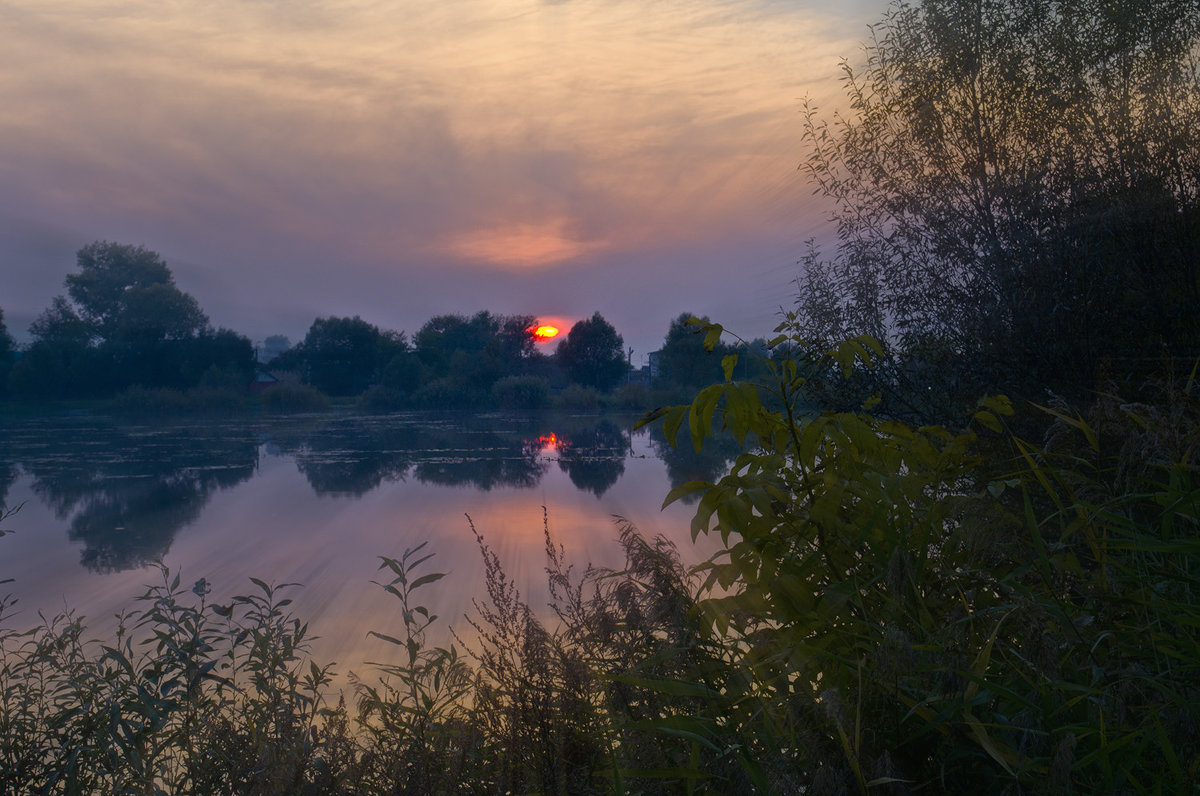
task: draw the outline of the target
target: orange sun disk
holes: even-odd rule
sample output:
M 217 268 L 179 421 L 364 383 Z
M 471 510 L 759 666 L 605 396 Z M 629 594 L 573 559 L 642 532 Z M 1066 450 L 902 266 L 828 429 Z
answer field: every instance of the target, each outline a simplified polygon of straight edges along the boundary
M 558 335 L 559 328 L 549 325 L 540 325 L 532 330 L 532 334 L 538 341 L 546 341 Z

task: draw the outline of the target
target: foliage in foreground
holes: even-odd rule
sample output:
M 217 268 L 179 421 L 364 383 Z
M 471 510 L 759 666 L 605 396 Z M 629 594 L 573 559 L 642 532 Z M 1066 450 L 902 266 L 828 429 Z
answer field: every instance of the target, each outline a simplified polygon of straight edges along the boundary
M 771 754 L 784 749 L 795 757 L 786 769 L 821 792 L 878 788 L 959 792 L 1069 791 L 1078 786 L 1105 792 L 1182 791 L 1196 786 L 1200 764 L 1200 546 L 1196 384 L 1165 385 L 1160 406 L 1100 400 L 1090 422 L 1065 408 L 1041 408 L 1056 420 L 1042 447 L 1002 433 L 1011 406 L 1005 398 L 983 401 L 966 431 L 914 427 L 868 414 L 826 412 L 801 419 L 809 376 L 827 371 L 827 362 L 812 362 L 808 373 L 786 360 L 769 364 L 775 386 L 762 389 L 732 382 L 707 388 L 690 404 L 662 412 L 670 438 L 684 426 L 696 447 L 720 428 L 749 443 L 728 474 L 716 481 L 682 484 L 668 499 L 699 493 L 693 533 L 720 532 L 727 550 L 709 565 L 701 609 L 711 622 L 712 639 L 745 686 L 721 688 L 723 727 L 738 730 L 753 762 L 772 782 Z M 825 358 L 846 373 L 879 353 L 878 343 L 863 337 L 832 349 Z M 787 320 L 774 344 L 800 343 L 795 322 Z M 720 326 L 705 326 L 712 342 L 722 333 Z
M 1046 408 L 1056 423 L 1038 446 L 1005 434 L 1006 400 L 988 400 L 963 431 L 911 426 L 859 411 L 802 415 L 809 377 L 872 359 L 873 342 L 859 338 L 830 351 L 825 360 L 767 362 L 771 388 L 728 381 L 661 413 L 671 439 L 683 433 L 697 446 L 722 429 L 747 444 L 729 472 L 714 481 L 683 484 L 667 500 L 699 496 L 693 532 L 720 533 L 726 550 L 693 572 L 684 569 L 673 546 L 621 524 L 624 569 L 573 571 L 547 530 L 547 569 L 556 623 L 540 622 L 478 533 L 487 586 L 456 645 L 437 648 L 425 639 L 434 618 L 417 596 L 439 580 L 419 548 L 382 561 L 380 586 L 401 604 L 401 626 L 379 632 L 397 651 L 357 684 L 354 709 L 329 697 L 330 669 L 305 660 L 306 627 L 288 613 L 284 589 L 256 581 L 256 593 L 213 604 L 202 580 L 188 593 L 174 576 L 147 591 L 114 640 L 86 643 L 82 622 L 67 614 L 27 633 L 0 631 L 0 783 L 14 792 L 380 793 L 809 792 L 1115 792 L 1184 791 L 1197 785 L 1200 762 L 1200 628 L 1196 386 L 1167 384 L 1157 405 L 1101 400 L 1085 419 L 1062 407 Z M 795 345 L 795 326 L 784 324 L 776 346 Z

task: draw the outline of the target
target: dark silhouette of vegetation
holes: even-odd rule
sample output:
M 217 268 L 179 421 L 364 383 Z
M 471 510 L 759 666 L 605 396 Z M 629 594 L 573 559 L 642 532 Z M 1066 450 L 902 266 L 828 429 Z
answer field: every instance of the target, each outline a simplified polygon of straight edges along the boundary
M 697 325 L 689 323 L 694 316 L 685 312 L 671 321 L 660 353 L 659 372 L 662 379 L 684 387 L 697 388 L 719 382 L 723 379 L 721 361 L 723 356 L 730 353 L 723 344 L 711 349 L 705 347 L 703 337 Z M 709 317 L 700 317 L 698 321 L 709 324 Z
M 763 363 L 769 352 L 766 340 L 761 338 L 729 344 L 719 340 L 711 345 L 706 345 L 704 329 L 710 322 L 708 317 L 683 313 L 671 321 L 662 347 L 658 353 L 658 370 L 656 387 L 670 391 L 674 396 L 671 400 L 681 400 L 694 390 L 723 381 L 729 354 L 739 354 L 737 377 L 744 381 L 757 381 L 768 375 Z
M 293 413 L 314 412 L 328 410 L 331 405 L 328 396 L 316 389 L 305 385 L 281 384 L 274 384 L 264 389 L 261 394 L 261 402 L 263 407 L 273 412 L 280 413 Z
M 253 404 L 274 411 L 306 411 L 320 408 L 325 401 L 296 390 L 296 382 L 334 398 L 354 397 L 362 410 L 382 412 L 410 409 L 473 409 L 498 407 L 532 413 L 553 405 L 554 395 L 572 383 L 607 392 L 627 372 L 619 334 L 598 314 L 576 326 L 574 340 L 564 341 L 558 356 L 550 357 L 535 349 L 535 317 L 477 312 L 474 316 L 440 315 L 427 321 L 409 342 L 404 332 L 384 330 L 358 317 L 317 317 L 302 342 L 292 347 L 283 335 L 269 336 L 257 352 L 247 337 L 225 329 L 213 330 L 195 299 L 178 288 L 162 256 L 146 248 L 98 241 L 78 250 L 76 271 L 65 278 L 68 296 L 57 296 L 29 328 L 34 341 L 18 357 L 0 314 L 0 398 L 8 391 L 20 401 L 121 398 L 119 410 L 158 413 L 192 413 L 235 410 Z M 283 384 L 263 387 L 253 403 L 248 392 L 261 360 L 286 380 Z
M 426 408 L 486 407 L 494 402 L 493 388 L 500 379 L 545 376 L 548 364 L 544 356 L 535 351 L 531 330 L 537 319 L 526 315 L 502 316 L 482 311 L 469 318 L 459 315 L 441 315 L 428 320 L 414 336 L 415 354 L 420 366 L 419 371 L 406 361 L 399 375 L 402 383 L 399 391 L 412 393 L 411 403 Z
M 1134 3 L 1085 0 L 1078 2 L 925 0 L 893 3 L 867 45 L 863 69 L 846 68 L 847 114 L 826 118 L 807 103 L 805 139 L 812 153 L 801 168 L 836 205 L 839 242 L 832 258 L 813 250 L 805 261 L 800 308 L 807 343 L 818 353 L 839 340 L 865 333 L 883 341 L 893 411 L 952 416 L 985 392 L 1004 391 L 1041 400 L 1046 390 L 1079 399 L 1108 377 L 1143 376 L 1167 358 L 1188 370 L 1200 351 L 1200 180 L 1200 66 L 1200 4 L 1167 0 Z
M 8 389 L 8 379 L 16 354 L 16 344 L 4 323 L 2 309 L 0 309 L 0 398 L 6 397 Z
M 571 381 L 583 386 L 604 390 L 612 389 L 622 380 L 629 368 L 623 346 L 623 339 L 616 331 L 597 311 L 591 318 L 579 321 L 573 325 L 566 338 L 559 344 L 555 357 L 566 371 Z
M 331 396 L 359 395 L 371 384 L 378 380 L 379 375 L 394 357 L 407 352 L 408 346 L 403 333 L 383 332 L 373 325 L 356 316 L 352 318 L 316 318 L 303 341 L 279 356 L 271 364 L 282 369 L 298 370 L 302 375 L 304 382 Z
M 77 273 L 68 274 L 65 282 L 70 298 L 58 296 L 30 327 L 34 340 L 12 371 L 8 383 L 17 397 L 28 399 L 94 397 L 110 397 L 131 387 L 164 388 L 183 390 L 199 387 L 229 387 L 244 392 L 254 372 L 253 349 L 248 339 L 226 329 L 213 330 L 194 298 L 179 290 L 162 256 L 143 248 L 98 241 L 78 250 Z

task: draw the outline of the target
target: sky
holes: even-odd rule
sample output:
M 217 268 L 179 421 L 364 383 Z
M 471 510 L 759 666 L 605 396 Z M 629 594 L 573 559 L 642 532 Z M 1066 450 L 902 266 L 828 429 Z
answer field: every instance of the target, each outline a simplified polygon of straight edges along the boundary
M 572 321 L 599 312 L 617 327 L 640 365 L 680 312 L 702 313 L 749 337 L 770 331 L 780 307 L 790 304 L 806 239 L 829 240 L 828 208 L 796 168 L 803 159 L 801 107 L 806 95 L 828 113 L 841 103 L 841 59 L 856 59 L 884 0 L 396 0 L 0 0 L 0 306 L 10 333 L 25 339 L 28 325 L 62 288 L 79 247 L 97 239 L 145 246 L 163 254 L 180 287 L 197 298 L 212 322 L 259 340 L 276 333 L 299 341 L 315 317 L 358 315 L 382 328 L 414 332 L 433 315 L 483 310 Z

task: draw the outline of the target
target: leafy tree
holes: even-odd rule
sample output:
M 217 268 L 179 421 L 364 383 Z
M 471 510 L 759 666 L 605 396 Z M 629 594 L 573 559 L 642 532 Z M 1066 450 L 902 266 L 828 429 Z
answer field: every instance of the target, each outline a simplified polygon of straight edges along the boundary
M 184 373 L 189 384 L 197 383 L 201 386 L 238 390 L 246 389 L 254 377 L 256 366 L 254 348 L 249 338 L 231 330 L 223 328 L 215 331 L 206 331 L 187 343 L 185 349 L 186 367 Z
M 6 395 L 9 373 L 15 357 L 15 342 L 9 333 L 3 321 L 3 312 L 0 308 L 0 396 Z
M 305 382 L 330 395 L 358 395 L 377 380 L 380 373 L 393 357 L 407 350 L 407 341 L 402 333 L 382 331 L 356 315 L 352 318 L 315 318 L 304 340 L 277 360 L 282 367 L 297 366 L 303 369 Z
M 529 330 L 536 322 L 535 317 L 525 315 L 501 316 L 482 311 L 469 318 L 461 315 L 440 315 L 430 319 L 414 336 L 415 349 L 422 361 L 440 375 L 446 374 L 455 353 L 461 351 L 471 356 L 483 357 L 507 375 L 514 375 L 520 370 L 522 362 L 534 353 L 534 340 Z
M 207 326 L 208 320 L 193 297 L 180 291 L 161 255 L 143 247 L 96 241 L 77 252 L 78 273 L 68 275 L 65 280 L 68 293 L 77 306 L 80 317 L 90 325 L 96 336 L 105 341 L 133 338 L 178 339 L 196 336 Z
M 57 398 L 98 395 L 110 391 L 113 374 L 110 359 L 93 345 L 93 332 L 89 324 L 78 316 L 74 308 L 63 296 L 53 298 L 52 304 L 37 317 L 29 329 L 35 339 L 13 370 L 10 379 L 13 394 L 25 398 Z
M 78 272 L 64 278 L 70 299 L 59 295 L 30 327 L 35 340 L 11 379 L 16 393 L 31 397 L 105 396 L 133 385 L 182 389 L 197 386 L 203 374 L 213 368 L 224 373 L 223 383 L 248 383 L 246 351 L 252 352 L 248 340 L 226 330 L 214 333 L 195 299 L 179 289 L 161 256 L 145 248 L 98 241 L 80 249 L 77 255 Z
M 461 351 L 473 356 L 482 354 L 496 328 L 492 316 L 484 310 L 471 318 L 457 314 L 448 314 L 435 316 L 426 322 L 414 336 L 413 340 L 418 358 L 437 375 L 445 375 L 449 370 L 451 361 L 455 353 Z
M 692 320 L 692 314 L 684 313 L 671 321 L 660 355 L 660 370 L 662 378 L 682 386 L 702 387 L 722 380 L 721 358 L 730 350 L 720 342 L 711 350 L 705 349 L 703 332 Z M 697 320 L 705 324 L 711 323 L 707 316 Z
M 424 369 L 422 381 L 428 385 L 440 381 L 440 386 L 454 393 L 458 405 L 480 404 L 491 399 L 491 386 L 502 378 L 529 375 L 542 361 L 534 349 L 534 341 L 530 330 L 536 322 L 535 317 L 524 315 L 504 316 L 482 311 L 470 317 L 453 314 L 432 317 L 414 336 L 416 354 Z
M 610 389 L 618 384 L 628 369 L 622 337 L 597 311 L 591 318 L 579 321 L 573 325 L 566 338 L 558 346 L 556 357 L 566 370 L 570 379 L 579 384 L 603 390 Z
M 810 251 L 800 301 L 806 336 L 817 348 L 865 332 L 886 341 L 892 375 L 908 395 L 971 397 L 987 389 L 1034 393 L 1047 386 L 1069 394 L 1092 388 L 1102 362 L 1126 371 L 1162 352 L 1190 357 L 1200 350 L 1200 179 L 1200 4 L 1170 0 L 896 0 L 869 42 L 864 69 L 845 68 L 849 113 L 824 119 L 807 103 L 805 137 L 812 153 L 802 168 L 835 204 L 839 241 L 832 258 Z

